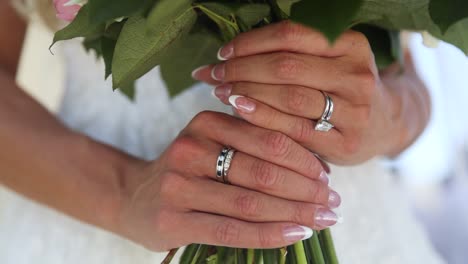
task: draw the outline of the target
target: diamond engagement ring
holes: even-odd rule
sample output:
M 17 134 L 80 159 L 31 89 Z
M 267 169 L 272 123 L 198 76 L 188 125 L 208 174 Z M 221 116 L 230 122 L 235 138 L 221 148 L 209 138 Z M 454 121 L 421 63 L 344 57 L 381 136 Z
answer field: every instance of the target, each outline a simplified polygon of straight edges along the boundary
M 317 123 L 314 130 L 318 131 L 327 132 L 331 130 L 334 126 L 334 125 L 329 122 L 333 113 L 334 109 L 334 104 L 332 98 L 326 93 L 322 91 L 323 96 L 324 94 L 325 100 L 325 108 L 323 113 L 320 119 Z

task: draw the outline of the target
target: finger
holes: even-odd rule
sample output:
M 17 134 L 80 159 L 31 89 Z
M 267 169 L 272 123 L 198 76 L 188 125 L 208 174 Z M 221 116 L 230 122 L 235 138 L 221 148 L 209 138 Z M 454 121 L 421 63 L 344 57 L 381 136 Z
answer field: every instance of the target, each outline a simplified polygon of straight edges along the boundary
M 330 190 L 328 186 L 329 180 L 327 173 L 321 168 L 314 173 L 314 178 L 307 177 L 285 168 L 238 151 L 237 151 L 233 157 L 227 177 L 231 184 L 289 200 L 308 202 L 336 208 L 341 204 L 341 197 L 334 191 Z M 177 161 L 186 165 L 180 166 L 174 165 L 175 170 L 183 175 L 192 175 L 202 177 L 209 177 L 210 179 L 217 180 L 215 165 L 222 146 L 216 143 L 207 141 L 205 142 L 198 141 L 197 143 L 192 143 L 192 147 L 185 146 L 184 155 L 178 157 Z
M 246 97 L 240 96 L 231 96 L 230 101 L 239 115 L 247 121 L 257 126 L 283 133 L 291 138 L 295 141 L 317 154 L 328 159 L 335 156 L 336 151 L 340 148 L 340 144 L 344 139 L 342 135 L 338 130 L 334 129 L 327 132 L 315 131 L 315 124 L 312 120 L 283 113 L 264 104 Z M 335 146 L 332 148 L 328 147 L 331 145 Z
M 191 186 L 187 188 L 187 193 L 183 196 L 190 196 L 190 194 L 197 193 L 197 199 L 185 199 L 187 208 L 197 211 L 227 216 L 246 221 L 253 222 L 293 222 L 302 225 L 308 226 L 314 229 L 321 227 L 331 226 L 337 223 L 337 216 L 329 208 L 316 204 L 285 200 L 280 198 L 257 192 L 232 185 L 228 185 L 208 180 L 194 178 L 191 182 Z
M 205 65 L 207 66 L 202 66 L 192 71 L 192 78 L 199 81 L 202 81 L 211 85 L 215 85 L 214 86 L 221 84 L 222 83 L 218 81 L 213 78 L 212 77 L 211 75 L 214 65 Z
M 359 78 L 351 73 L 358 70 L 350 68 L 352 64 L 343 62 L 341 58 L 325 58 L 308 55 L 285 52 L 255 55 L 246 57 L 236 58 L 216 65 L 211 68 L 210 81 L 218 81 L 223 83 L 244 82 L 248 82 L 270 84 L 297 85 L 307 87 L 313 87 L 320 90 L 332 93 L 339 92 L 348 87 L 360 87 L 361 83 Z M 207 68 L 202 71 L 207 71 Z M 209 75 L 205 72 L 204 75 Z
M 231 84 L 224 84 L 216 87 L 214 93 L 219 98 L 226 104 L 230 104 L 228 99 L 232 95 L 239 95 L 254 99 L 284 113 L 309 119 L 317 120 L 321 118 L 325 108 L 325 98 L 321 91 L 314 89 L 301 86 L 289 85 L 279 85 L 263 84 L 242 82 Z M 352 125 L 352 108 L 351 104 L 334 95 L 328 94 L 332 97 L 334 104 L 334 110 L 330 120 L 337 128 L 343 128 Z
M 322 166 L 315 156 L 306 149 L 287 136 L 279 132 L 269 130 L 252 125 L 242 120 L 225 114 L 212 112 L 204 112 L 197 115 L 186 129 L 185 133 L 189 133 L 215 141 L 222 145 L 234 147 L 237 150 L 258 158 L 278 165 L 289 169 L 307 177 L 313 178 L 317 178 L 317 172 L 323 170 Z
M 340 206 L 340 199 L 337 193 L 329 189 L 328 184 L 328 176 L 323 172 L 317 172 L 318 179 L 311 179 L 292 171 L 263 160 L 255 158 L 242 152 L 237 152 L 234 156 L 228 174 L 228 179 L 231 184 L 285 199 L 290 200 L 315 203 L 334 208 Z M 211 161 L 207 165 L 205 176 L 209 174 L 212 179 L 216 178 L 214 172 L 213 167 L 214 161 L 218 158 L 215 154 L 210 157 L 206 157 Z
M 247 32 L 239 35 L 232 41 L 219 50 L 218 55 L 219 59 L 223 60 L 263 53 L 268 53 L 280 51 L 287 51 L 326 57 L 334 57 L 346 55 L 352 46 L 357 44 L 355 38 L 364 39 L 356 32 L 351 31 L 345 32 L 332 46 L 324 35 L 318 31 L 302 25 L 288 21 L 274 24 Z
M 277 248 L 287 246 L 309 238 L 313 235 L 313 231 L 308 227 L 301 226 L 293 223 L 284 222 L 272 223 L 252 223 L 222 216 L 218 216 L 199 212 L 191 212 L 186 214 L 185 219 L 188 219 L 184 225 L 188 231 L 184 233 L 184 238 L 187 239 L 187 244 L 204 244 L 237 248 Z

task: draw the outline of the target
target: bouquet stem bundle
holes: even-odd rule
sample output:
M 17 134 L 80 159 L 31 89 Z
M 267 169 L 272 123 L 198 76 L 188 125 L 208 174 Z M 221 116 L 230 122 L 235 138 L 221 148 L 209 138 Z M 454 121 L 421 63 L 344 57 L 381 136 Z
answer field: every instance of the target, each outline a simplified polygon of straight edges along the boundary
M 330 229 L 326 229 L 322 231 L 316 231 L 314 236 L 309 239 L 298 242 L 294 245 L 283 248 L 275 249 L 245 249 L 221 247 L 197 244 L 193 244 L 186 247 L 181 257 L 180 264 L 339 264 L 331 235 Z M 166 258 L 161 264 L 170 264 L 178 250 L 178 248 L 170 251 Z

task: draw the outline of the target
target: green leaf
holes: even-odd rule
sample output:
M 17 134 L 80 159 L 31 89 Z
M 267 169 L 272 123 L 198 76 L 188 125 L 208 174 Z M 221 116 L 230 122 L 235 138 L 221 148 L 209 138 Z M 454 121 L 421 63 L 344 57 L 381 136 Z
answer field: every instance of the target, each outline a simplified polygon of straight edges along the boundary
M 247 26 L 251 27 L 257 24 L 270 14 L 270 6 L 266 4 L 243 4 L 234 13 L 236 17 L 242 20 Z
M 399 30 L 403 29 L 421 31 L 428 31 L 433 35 L 460 48 L 464 52 L 468 55 L 468 19 L 464 19 L 450 26 L 444 34 L 432 19 L 429 10 L 430 0 L 364 0 L 364 4 L 355 19 L 355 23 L 366 23 L 378 26 L 387 29 Z
M 136 94 L 136 89 L 135 82 L 132 82 L 123 87 L 118 89 L 121 93 L 125 95 L 130 101 L 134 101 Z
M 333 43 L 338 37 L 341 34 L 347 29 L 351 27 L 352 22 L 365 0 L 348 0 L 344 1 L 340 0 L 303 0 L 292 5 L 291 12 L 291 19 L 295 21 L 319 30 Z
M 88 5 L 84 5 L 78 13 L 75 19 L 67 26 L 61 30 L 55 33 L 53 41 L 51 48 L 56 42 L 60 41 L 67 40 L 79 37 L 97 37 L 104 32 L 105 27 L 105 23 L 95 23 L 91 22 L 89 18 L 90 18 L 89 7 Z
M 459 48 L 468 56 L 468 18 L 456 23 L 449 28 L 445 34 L 440 33 L 438 29 L 433 28 L 430 32 L 432 34 L 436 37 L 447 42 L 452 44 Z
M 279 7 L 283 12 L 289 16 L 291 13 L 291 8 L 293 4 L 298 2 L 302 0 L 277 0 L 277 3 Z
M 150 3 L 150 0 L 90 0 L 88 4 L 90 11 L 90 21 L 94 23 L 103 23 L 110 20 L 115 19 L 122 17 L 127 17 L 134 14 L 145 7 Z
M 212 33 L 207 31 L 199 31 L 191 34 L 179 40 L 175 46 L 167 51 L 161 65 L 161 75 L 167 86 L 170 96 L 175 96 L 196 83 L 191 76 L 191 72 L 198 67 L 217 62 L 216 54 L 218 49 L 222 46 L 222 42 Z
M 234 19 L 234 15 L 231 15 L 235 12 L 235 8 L 233 3 L 226 3 L 209 2 L 195 5 L 200 10 L 210 19 L 217 25 L 219 29 L 224 41 L 227 42 L 234 38 L 238 34 L 240 33 L 240 29 L 238 25 Z
M 101 39 L 100 37 L 98 38 L 94 37 L 92 38 L 85 38 L 83 41 L 83 45 L 86 51 L 89 52 L 92 50 L 94 51 L 97 58 L 100 58 L 102 55 L 101 43 Z
M 378 27 L 364 24 L 361 24 L 353 27 L 353 29 L 362 33 L 366 36 L 371 46 L 375 59 L 377 65 L 379 69 L 384 69 L 392 64 L 399 58 L 400 54 L 397 47 L 393 47 L 398 43 L 392 43 L 392 33 L 388 30 L 383 29 Z
M 148 28 L 151 33 L 159 33 L 158 30 L 159 30 L 158 25 L 162 23 L 167 23 L 167 21 L 170 21 L 179 16 L 181 13 L 192 9 L 192 0 L 160 0 L 150 12 L 147 18 L 147 22 Z
M 113 39 L 106 37 L 102 37 L 101 42 L 101 47 L 102 55 L 105 65 L 105 79 L 107 79 L 112 73 L 112 64 L 115 48 L 117 41 Z
M 444 34 L 449 28 L 451 26 L 457 22 L 465 18 L 468 18 L 468 1 L 464 0 L 431 0 L 430 2 L 429 9 L 432 20 L 437 24 Z
M 182 36 L 188 33 L 194 24 L 197 16 L 192 7 L 187 9 L 183 8 L 176 11 L 170 10 L 165 10 L 173 14 L 171 18 L 163 21 L 153 20 L 154 34 L 148 34 L 147 26 L 148 26 L 146 19 L 142 16 L 131 17 L 126 23 L 121 33 L 116 46 L 112 65 L 113 77 L 113 84 L 115 88 L 120 87 L 137 79 L 156 66 L 160 64 L 162 56 L 166 50 L 172 46 L 174 42 Z M 160 0 L 155 8 L 157 8 L 160 3 L 173 0 Z

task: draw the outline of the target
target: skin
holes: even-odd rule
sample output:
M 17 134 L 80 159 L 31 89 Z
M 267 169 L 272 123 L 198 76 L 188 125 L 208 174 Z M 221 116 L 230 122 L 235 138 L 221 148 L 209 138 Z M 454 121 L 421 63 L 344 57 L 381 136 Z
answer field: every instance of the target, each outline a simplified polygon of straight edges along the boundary
M 365 36 L 360 33 L 352 31 L 345 32 L 332 47 L 322 34 L 311 29 L 289 21 L 285 21 L 274 25 L 254 30 L 240 35 L 220 50 L 219 54 L 225 62 L 215 65 L 201 67 L 193 73 L 194 78 L 217 86 L 214 93 L 224 103 L 234 105 L 239 115 L 244 119 L 257 126 L 281 132 L 317 154 L 327 161 L 341 165 L 356 165 L 377 156 L 393 157 L 409 146 L 425 128 L 430 114 L 430 103 L 426 88 L 418 77 L 411 62 L 411 57 L 407 55 L 405 70 L 402 74 L 398 65 L 393 65 L 383 72 L 378 72 L 370 46 Z M 330 122 L 336 127 L 327 133 L 314 131 L 315 124 L 312 120 L 318 120 L 324 111 L 325 99 L 321 91 L 328 93 L 334 101 L 335 109 Z
M 0 5 L 0 49 L 0 84 L 2 91 L 0 98 L 0 157 L 0 184 L 34 200 L 80 220 L 113 232 L 155 251 L 163 251 L 192 243 L 198 243 L 248 248 L 274 248 L 292 244 L 307 235 L 302 226 L 317 229 L 322 229 L 336 223 L 336 216 L 330 209 L 339 206 L 340 199 L 337 193 L 329 189 L 322 162 L 306 148 L 280 132 L 259 127 L 234 117 L 219 113 L 204 112 L 197 115 L 160 157 L 152 161 L 141 160 L 68 129 L 34 100 L 17 87 L 14 80 L 25 29 L 25 25 L 8 5 L 9 1 L 1 0 Z M 215 165 L 218 154 L 224 145 L 232 146 L 238 150 L 228 175 L 232 185 L 221 184 L 215 180 Z

